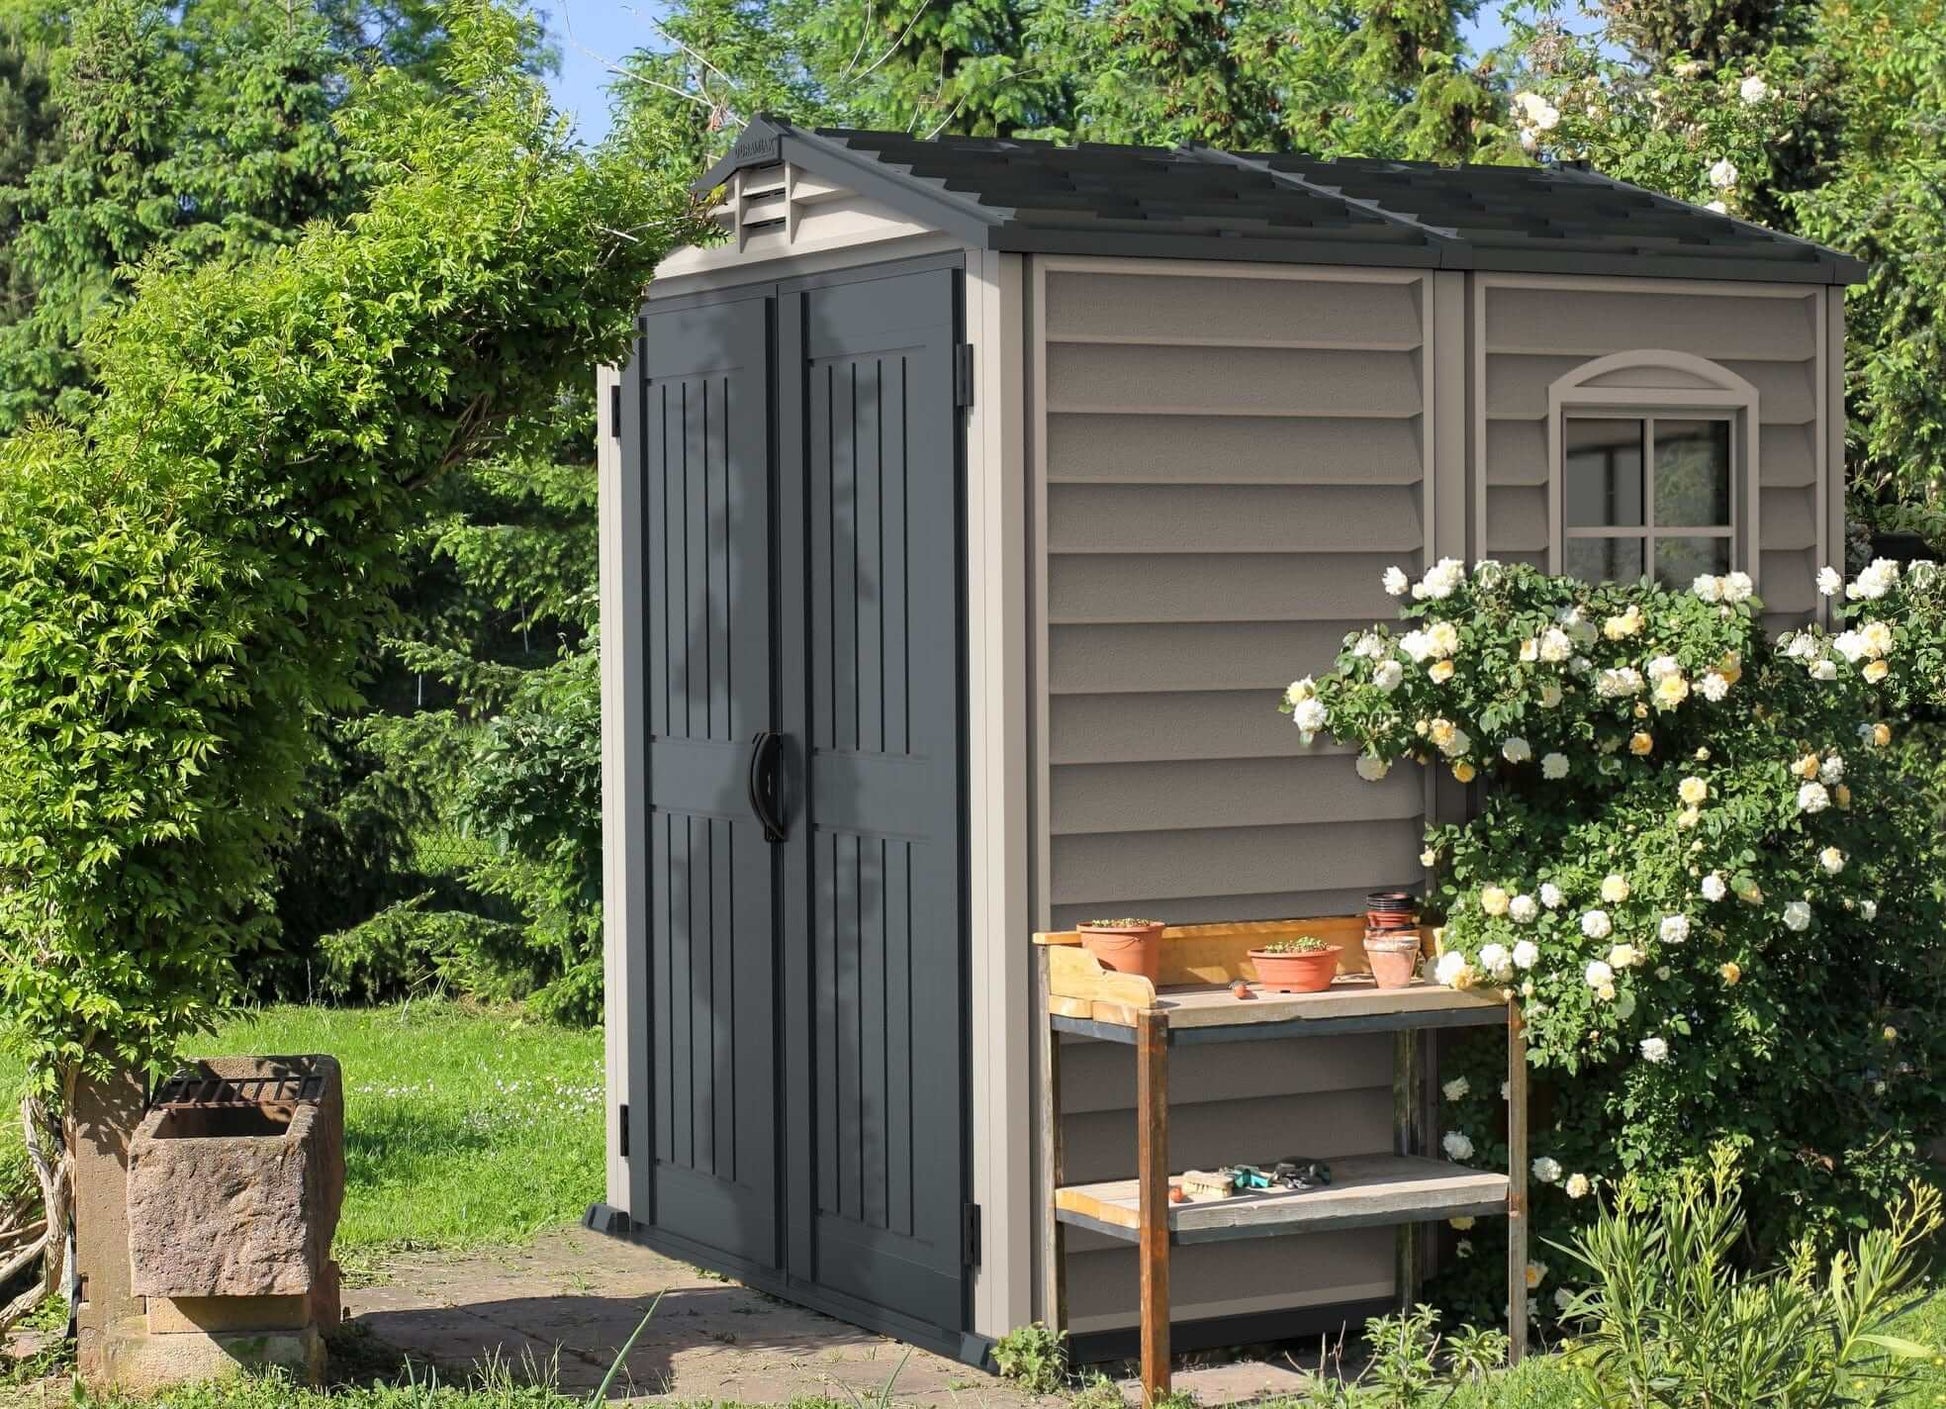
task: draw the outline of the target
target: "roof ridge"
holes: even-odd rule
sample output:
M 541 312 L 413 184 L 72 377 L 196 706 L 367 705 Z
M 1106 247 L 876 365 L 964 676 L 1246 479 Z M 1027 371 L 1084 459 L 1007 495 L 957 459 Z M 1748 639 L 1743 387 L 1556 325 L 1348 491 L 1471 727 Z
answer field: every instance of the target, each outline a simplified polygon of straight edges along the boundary
M 1230 152 L 1199 143 L 1188 143 L 1177 147 L 1178 151 L 1204 161 L 1213 161 L 1263 173 L 1276 182 L 1356 208 L 1390 223 L 1414 230 L 1428 237 L 1443 249 L 1470 256 L 1472 247 L 1455 229 L 1434 225 L 1411 216 L 1390 210 L 1375 200 L 1348 195 L 1342 188 L 1315 181 L 1297 172 L 1283 171 L 1271 166 L 1267 155 L 1248 155 Z

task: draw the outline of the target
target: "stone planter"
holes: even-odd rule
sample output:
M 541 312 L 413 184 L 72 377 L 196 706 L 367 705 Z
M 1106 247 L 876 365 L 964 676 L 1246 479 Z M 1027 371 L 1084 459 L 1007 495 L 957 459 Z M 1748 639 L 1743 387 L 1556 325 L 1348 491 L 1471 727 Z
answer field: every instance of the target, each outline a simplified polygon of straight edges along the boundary
M 344 1193 L 343 1097 L 339 1065 L 328 1055 L 288 1058 L 235 1058 L 201 1061 L 166 1085 L 130 1140 L 126 1197 L 132 1290 L 147 1307 L 141 1325 L 119 1328 L 111 1354 L 113 1379 L 127 1389 L 146 1389 L 241 1369 L 280 1366 L 313 1380 L 323 1372 L 323 1332 L 339 1320 L 339 1283 L 331 1251 Z

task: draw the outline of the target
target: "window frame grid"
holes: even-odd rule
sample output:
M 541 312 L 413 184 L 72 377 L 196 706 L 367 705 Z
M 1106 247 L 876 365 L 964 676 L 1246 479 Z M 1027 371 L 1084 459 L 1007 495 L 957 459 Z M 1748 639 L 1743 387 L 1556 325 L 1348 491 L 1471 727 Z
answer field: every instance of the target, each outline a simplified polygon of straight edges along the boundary
M 1643 547 L 1643 575 L 1655 581 L 1657 544 L 1664 539 L 1708 539 L 1729 541 L 1729 571 L 1744 567 L 1746 537 L 1739 492 L 1741 415 L 1731 408 L 1609 406 L 1578 404 L 1560 407 L 1554 419 L 1560 450 L 1552 470 L 1558 489 L 1554 519 L 1559 544 L 1554 571 L 1565 574 L 1567 545 L 1578 540 L 1633 540 Z M 1638 429 L 1642 482 L 1642 523 L 1634 525 L 1572 525 L 1567 522 L 1567 428 L 1572 421 L 1632 422 Z M 1655 513 L 1658 469 L 1656 427 L 1658 421 L 1718 422 L 1727 426 L 1726 493 L 1729 509 L 1727 524 L 1657 526 Z

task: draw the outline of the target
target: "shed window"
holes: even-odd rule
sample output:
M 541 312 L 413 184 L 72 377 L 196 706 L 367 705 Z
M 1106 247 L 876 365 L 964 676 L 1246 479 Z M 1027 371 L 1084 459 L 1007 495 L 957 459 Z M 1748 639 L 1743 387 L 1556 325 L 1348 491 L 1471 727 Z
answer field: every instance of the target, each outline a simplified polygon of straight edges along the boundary
M 1734 566 L 1738 534 L 1731 418 L 1691 415 L 1569 416 L 1563 421 L 1563 541 L 1566 572 L 1587 581 L 1632 581 L 1647 575 L 1670 587 L 1687 587 L 1698 575 L 1728 573 Z

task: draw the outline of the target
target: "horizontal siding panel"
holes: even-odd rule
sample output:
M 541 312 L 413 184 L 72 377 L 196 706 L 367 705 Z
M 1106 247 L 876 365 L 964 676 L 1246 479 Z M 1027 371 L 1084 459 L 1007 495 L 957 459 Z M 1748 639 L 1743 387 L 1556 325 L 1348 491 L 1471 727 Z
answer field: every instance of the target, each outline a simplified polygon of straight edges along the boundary
M 1760 493 L 1759 522 L 1760 548 L 1768 550 L 1799 550 L 1816 548 L 1818 542 L 1814 492 L 1810 489 L 1765 489 Z
M 1170 1053 L 1169 1086 L 1171 1110 L 1195 1104 L 1355 1089 L 1389 1088 L 1395 1045 L 1391 1035 L 1373 1033 L 1320 1038 L 1296 1038 L 1250 1044 L 1248 1062 L 1238 1062 L 1238 1049 L 1221 1043 L 1180 1046 Z M 1112 1111 L 1132 1115 L 1135 1098 L 1134 1066 L 1128 1045 L 1064 1036 L 1061 1057 L 1062 1112 L 1070 1118 L 1087 1113 Z
M 1056 272 L 1048 277 L 1046 321 L 1050 339 L 1114 339 L 1165 344 L 1185 338 L 1243 346 L 1260 344 L 1363 348 L 1417 347 L 1424 335 L 1415 283 L 1267 278 Z
M 1489 486 L 1546 486 L 1550 480 L 1547 422 L 1543 420 L 1496 421 L 1488 423 L 1486 435 L 1486 478 Z
M 1487 491 L 1486 536 L 1488 555 L 1496 557 L 1516 552 L 1545 553 L 1550 543 L 1549 495 L 1546 487 L 1490 486 Z
M 1487 358 L 1486 410 L 1489 417 L 1518 418 L 1545 418 L 1548 388 L 1554 381 L 1585 363 L 1586 358 L 1499 354 Z M 1799 424 L 1814 420 L 1816 404 L 1812 383 L 1812 364 L 1794 361 L 1766 362 L 1737 361 L 1724 364 L 1729 370 L 1751 382 L 1759 392 L 1759 418 L 1762 423 Z M 1653 404 L 1656 395 L 1652 388 L 1642 392 L 1644 404 Z
M 1196 831 L 1062 836 L 1051 839 L 1053 903 L 1115 907 L 1174 897 L 1283 893 L 1302 888 L 1304 881 L 1359 891 L 1418 883 L 1423 877 L 1418 857 L 1422 846 L 1422 831 L 1414 822 L 1361 822 Z
M 1421 545 L 1420 496 L 1415 489 L 1402 487 L 1077 485 L 1050 486 L 1047 509 L 1049 550 L 1055 553 L 1082 552 L 1412 552 Z
M 1267 758 L 1354 752 L 1321 736 L 1307 749 L 1289 717 L 1276 711 L 1276 688 L 1268 691 L 1056 695 L 1050 702 L 1048 756 L 1053 765 L 1229 758 Z
M 1374 1080 L 1358 1088 L 1321 1093 L 1260 1096 L 1171 1107 L 1169 1135 L 1171 1170 L 1206 1168 L 1233 1163 L 1271 1161 L 1298 1153 L 1327 1159 L 1391 1149 L 1393 1139 L 1389 1063 L 1373 1071 Z M 1136 1166 L 1136 1123 L 1130 1110 L 1114 1110 L 1065 1117 L 1063 1124 L 1063 1155 L 1068 1181 L 1080 1183 L 1134 1176 Z
M 1050 483 L 1115 482 L 1163 484 L 1417 484 L 1424 469 L 1418 421 L 1410 419 L 1323 418 L 1299 425 L 1262 417 L 1049 415 L 1048 420 L 1048 476 Z
M 1378 1228 L 1184 1247 L 1171 1251 L 1171 1306 L 1179 1322 L 1281 1308 L 1299 1308 L 1386 1299 L 1392 1293 L 1394 1236 L 1390 1229 Z M 1069 1253 L 1065 1283 L 1070 1329 L 1081 1333 L 1135 1325 L 1139 1277 L 1135 1250 L 1124 1243 L 1090 1251 Z
M 1230 349 L 1056 344 L 1046 349 L 1048 410 L 1139 413 L 1405 417 L 1418 414 L 1421 406 L 1416 353 L 1319 350 Z
M 1766 608 L 1766 626 L 1775 629 L 1779 626 L 1795 627 L 1802 624 L 1818 608 L 1819 600 L 1815 579 L 1818 564 L 1814 550 L 1778 551 L 1768 549 L 1761 554 L 1759 584 L 1759 591 Z
M 1587 358 L 1626 348 L 1676 348 L 1717 361 L 1810 359 L 1816 352 L 1815 296 L 1786 298 L 1717 296 L 1639 291 L 1612 292 L 1502 287 L 1489 289 L 1486 302 L 1486 345 L 1489 352 L 1503 351 Z
M 1230 623 L 1213 625 L 1122 625 L 1053 627 L 1050 631 L 1049 687 L 1055 694 L 1235 690 L 1265 690 L 1264 708 L 1274 708 L 1276 695 L 1294 678 L 1329 670 L 1341 646 L 1346 623 Z
M 1420 777 L 1404 769 L 1374 784 L 1357 776 L 1351 758 L 1336 756 L 1130 764 L 1066 765 L 1053 769 L 1049 815 L 1053 834 L 1108 833 L 1407 819 L 1420 817 L 1424 794 Z
M 1054 558 L 1049 564 L 1048 617 L 1052 624 L 1103 622 L 1191 622 L 1391 619 L 1396 608 L 1381 586 L 1382 572 L 1408 554 L 1331 555 L 1240 553 L 1236 554 L 1176 554 L 1155 556 L 1071 555 Z
M 1145 899 L 1140 904 L 1144 914 L 1174 924 L 1210 923 L 1237 920 L 1282 920 L 1355 914 L 1363 910 L 1371 885 L 1352 888 L 1330 888 L 1239 895 L 1159 897 Z M 1058 928 L 1071 928 L 1088 919 L 1103 917 L 1103 908 L 1098 902 L 1052 906 L 1052 924 Z M 1386 883 L 1386 888 L 1423 883 L 1424 875 L 1415 869 L 1413 875 Z M 1414 822 L 1412 832 L 1414 846 L 1420 845 L 1421 828 Z M 1225 878 L 1219 872 L 1206 878 L 1212 883 L 1221 883 Z M 1308 873 L 1292 877 L 1296 882 L 1307 878 Z
M 1762 487 L 1767 488 L 1813 487 L 1818 479 L 1814 424 L 1784 425 L 1767 424 L 1760 427 L 1759 450 L 1759 471 Z

